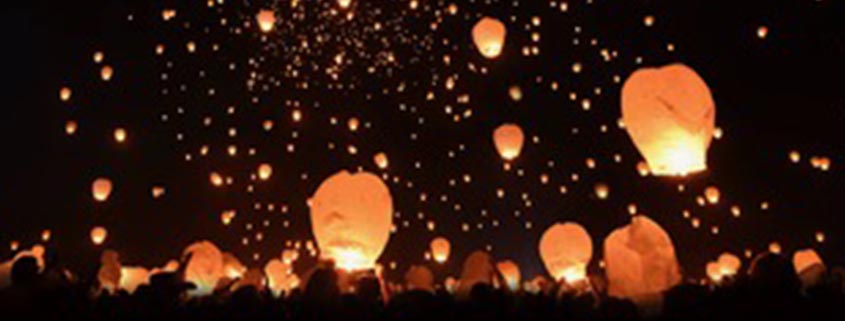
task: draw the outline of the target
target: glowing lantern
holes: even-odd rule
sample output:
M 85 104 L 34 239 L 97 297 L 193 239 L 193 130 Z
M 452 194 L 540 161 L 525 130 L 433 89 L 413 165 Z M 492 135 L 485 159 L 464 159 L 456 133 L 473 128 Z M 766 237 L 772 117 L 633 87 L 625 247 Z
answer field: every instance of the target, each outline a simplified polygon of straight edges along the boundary
M 763 39 L 764 39 L 767 37 L 769 30 L 766 26 L 759 26 L 757 30 L 757 34 L 758 38 Z
M 806 249 L 795 252 L 793 256 L 793 264 L 795 271 L 799 274 L 803 272 L 807 269 L 815 265 L 825 266 L 822 260 L 816 251 L 812 249 Z
M 434 278 L 433 274 L 427 267 L 423 266 L 411 266 L 405 275 L 405 279 L 408 290 L 417 290 L 433 292 L 434 290 Z
M 520 127 L 514 124 L 503 124 L 496 129 L 493 134 L 493 139 L 497 150 L 502 158 L 507 161 L 513 160 L 519 156 L 521 152 L 524 140 L 524 135 Z
M 243 277 L 245 272 L 247 271 L 247 267 L 242 264 L 238 258 L 231 253 L 227 252 L 224 252 L 222 258 L 223 262 L 224 276 L 230 279 L 238 279 Z
M 265 10 L 260 10 L 256 17 L 257 22 L 261 31 L 266 33 L 272 31 L 274 27 L 276 20 L 275 15 L 273 11 L 264 9 Z
M 597 183 L 594 187 L 594 192 L 595 194 L 598 199 L 603 200 L 607 199 L 609 195 L 610 189 L 608 185 L 604 183 Z
M 539 249 L 540 255 L 547 270 L 554 279 L 560 281 L 564 281 L 570 284 L 586 279 L 586 269 L 592 257 L 593 247 L 591 238 L 587 231 L 580 225 L 576 223 L 568 222 L 563 224 L 559 223 L 552 226 L 545 231 L 540 240 Z
M 78 129 L 78 123 L 72 120 L 70 120 L 66 122 L 65 127 L 65 131 L 67 135 L 74 135 Z
M 507 31 L 505 25 L 500 21 L 494 18 L 489 17 L 485 17 L 476 23 L 472 30 L 472 38 L 477 49 L 485 58 L 492 59 L 498 57 L 501 53 L 503 49 Z
M 313 233 L 324 259 L 333 260 L 341 269 L 350 270 L 372 269 L 388 241 L 392 224 L 393 205 L 389 189 L 379 177 L 367 172 L 352 174 L 346 171 L 341 171 L 326 179 L 318 188 L 311 199 L 310 213 Z
M 337 2 L 340 8 L 345 9 L 347 9 L 351 4 L 352 0 L 337 0 Z
M 101 265 L 97 274 L 97 279 L 101 290 L 105 290 L 111 293 L 115 292 L 120 286 L 120 282 L 122 277 L 121 264 L 119 260 L 119 254 L 112 250 L 106 250 L 101 255 L 100 261 Z
M 209 179 L 213 186 L 218 187 L 222 186 L 224 184 L 224 180 L 222 176 L 216 172 L 212 172 L 209 177 Z
M 282 252 L 282 262 L 289 265 L 296 261 L 299 257 L 299 253 L 297 250 L 291 249 L 287 249 Z
M 113 134 L 114 138 L 117 143 L 124 143 L 127 137 L 127 133 L 125 129 L 121 128 L 116 128 L 118 129 L 115 129 Z
M 630 76 L 623 85 L 621 98 L 622 112 L 622 119 L 634 143 L 647 162 L 652 173 L 659 176 L 682 175 L 702 171 L 707 168 L 706 156 L 715 128 L 715 105 L 708 87 L 695 71 L 682 64 L 674 64 L 663 67 L 639 69 Z
M 119 282 L 119 288 L 126 291 L 132 295 L 139 286 L 149 284 L 149 279 L 150 273 L 146 268 L 140 267 L 122 267 L 120 270 L 121 274 Z
M 105 178 L 98 178 L 93 182 L 92 187 L 92 194 L 94 199 L 99 202 L 105 202 L 109 197 L 112 191 L 113 187 L 112 183 L 109 179 Z
M 151 190 L 152 197 L 157 199 L 164 195 L 166 192 L 166 191 L 165 187 L 158 186 L 154 186 Z
M 608 283 L 608 294 L 613 297 L 630 299 L 642 307 L 653 307 L 653 304 L 660 302 L 660 293 L 678 284 L 682 278 L 680 272 L 671 238 L 657 223 L 644 216 L 635 216 L 629 225 L 616 229 L 604 240 L 604 256 L 605 267 Z
M 108 65 L 104 65 L 101 69 L 100 75 L 102 80 L 105 81 L 110 81 L 113 76 L 114 71 L 112 67 Z
M 193 244 L 186 248 L 183 253 L 183 257 L 190 257 L 185 268 L 185 281 L 193 283 L 197 288 L 189 292 L 189 295 L 196 296 L 206 296 L 212 293 L 218 282 L 224 275 L 223 253 L 212 243 L 207 241 L 202 241 Z
M 271 291 L 275 297 L 280 297 L 283 293 L 287 293 L 299 286 L 299 280 L 297 276 L 293 274 L 290 265 L 284 263 L 278 259 L 272 259 L 264 266 L 264 273 L 267 278 L 267 286 Z
M 496 271 L 490 255 L 483 251 L 476 251 L 471 253 L 464 262 L 460 280 L 458 286 L 456 295 L 461 299 L 467 299 L 473 287 L 477 284 L 483 284 L 492 285 L 494 278 L 495 280 Z
M 107 231 L 104 227 L 98 226 L 93 228 L 90 232 L 90 236 L 92 243 L 96 245 L 100 245 L 103 244 L 107 236 Z
M 721 282 L 726 277 L 732 277 L 736 275 L 741 265 L 741 259 L 730 253 L 724 253 L 719 256 L 718 261 L 709 262 L 706 267 L 706 273 L 711 280 L 715 282 Z
M 59 96 L 61 101 L 65 102 L 69 101 L 72 95 L 72 90 L 68 87 L 63 87 L 60 89 Z
M 499 272 L 504 280 L 506 285 L 510 291 L 517 291 L 521 283 L 521 275 L 519 267 L 517 264 L 509 260 L 505 260 L 496 264 L 496 267 Z
M 265 163 L 258 166 L 258 176 L 260 180 L 264 181 L 268 180 L 271 176 L 273 172 L 273 168 L 268 164 Z
M 431 241 L 430 245 L 430 249 L 433 257 L 435 261 L 442 264 L 448 260 L 450 253 L 451 248 L 450 244 L 448 240 L 442 237 L 437 237 Z
M 712 186 L 705 188 L 704 195 L 708 203 L 712 204 L 716 204 L 719 202 L 721 194 L 718 188 Z
M 518 86 L 514 85 L 509 88 L 509 95 L 511 99 L 515 102 L 518 102 L 522 100 L 523 94 L 521 88 Z
M 357 118 L 353 117 L 348 120 L 347 125 L 350 131 L 354 132 L 358 130 L 360 123 L 360 122 Z
M 375 155 L 373 159 L 375 164 L 381 169 L 386 169 L 388 166 L 388 159 L 385 153 L 381 152 Z

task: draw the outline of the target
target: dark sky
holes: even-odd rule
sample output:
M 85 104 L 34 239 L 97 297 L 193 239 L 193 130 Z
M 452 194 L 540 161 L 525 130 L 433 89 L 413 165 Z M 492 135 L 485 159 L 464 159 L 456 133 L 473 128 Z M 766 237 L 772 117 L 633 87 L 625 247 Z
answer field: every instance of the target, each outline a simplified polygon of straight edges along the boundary
M 368 75 L 362 67 L 376 61 L 364 50 L 348 54 L 356 58 L 337 83 L 356 84 L 356 89 L 329 90 L 324 72 L 302 69 L 312 88 L 300 91 L 283 73 L 291 58 L 288 51 L 263 43 L 252 28 L 238 35 L 216 23 L 225 16 L 233 26 L 250 19 L 262 4 L 232 0 L 220 11 L 203 8 L 204 1 L 39 1 L 0 9 L 3 113 L 0 127 L 4 159 L 0 187 L 0 257 L 9 257 L 9 241 L 18 240 L 26 247 L 39 240 L 41 229 L 54 231 L 49 245 L 71 266 L 90 267 L 99 255 L 86 236 L 93 225 L 104 225 L 111 231 L 107 246 L 121 251 L 125 261 L 152 266 L 176 256 L 193 240 L 210 239 L 249 262 L 253 252 L 275 257 L 286 241 L 311 237 L 305 200 L 325 177 L 344 168 L 377 171 L 370 158 L 380 150 L 390 156 L 390 177 L 399 176 L 400 184 L 390 183 L 395 208 L 410 225 L 392 236 L 382 262 L 420 263 L 430 238 L 445 234 L 453 243 L 456 258 L 491 244 L 495 257 L 515 259 L 528 275 L 543 272 L 535 247 L 544 228 L 557 221 L 576 220 L 592 233 L 599 258 L 601 241 L 611 230 L 627 222 L 626 204 L 636 203 L 641 212 L 655 218 L 673 237 L 681 264 L 694 274 L 722 251 L 764 250 L 769 242 L 779 241 L 787 251 L 814 246 L 826 260 L 842 265 L 845 246 L 843 154 L 845 45 L 842 1 L 688 1 L 596 0 L 592 6 L 572 0 L 567 14 L 549 8 L 547 1 L 526 1 L 517 9 L 505 0 L 488 5 L 459 2 L 459 16 L 445 19 L 436 32 L 428 28 L 434 14 L 421 11 L 405 18 L 398 7 L 374 1 L 356 6 L 359 22 L 399 16 L 404 33 L 436 41 L 431 49 L 393 42 L 400 64 Z M 615 126 L 619 116 L 619 87 L 610 81 L 616 73 L 623 79 L 635 69 L 638 55 L 650 66 L 682 61 L 696 70 L 711 88 L 717 107 L 717 124 L 726 134 L 709 148 L 709 171 L 687 178 L 639 178 L 633 166 L 641 159 L 626 133 Z M 479 14 L 519 20 L 510 24 L 506 51 L 497 60 L 485 61 L 474 51 L 468 34 Z M 514 167 L 525 170 L 524 178 L 504 171 L 489 136 L 502 122 L 518 122 L 526 132 L 526 147 Z M 314 18 L 278 31 L 268 43 L 291 44 L 297 32 L 313 35 L 321 31 L 368 41 L 376 39 L 359 31 L 363 24 L 326 23 Z M 522 58 L 519 48 L 530 41 L 522 27 L 534 15 L 542 16 L 540 57 Z M 115 180 L 116 191 L 108 203 L 96 204 L 90 197 L 90 183 L 101 175 Z M 257 184 L 255 193 L 245 193 L 249 172 L 262 162 L 272 163 L 276 171 L 271 182 Z M 693 199 L 708 185 L 718 186 L 723 195 L 720 205 L 700 208 Z M 115 79 L 103 84 L 91 56 L 100 49 L 115 69 Z M 245 84 L 250 71 L 256 70 L 266 79 L 279 79 L 281 86 L 252 92 Z M 323 46 L 316 44 L 305 60 L 330 61 L 339 44 L 330 40 Z M 234 186 L 220 190 L 207 183 L 210 170 L 237 176 Z M 812 169 L 807 160 L 813 155 L 830 157 L 834 164 L 829 172 Z M 459 113 L 471 106 L 474 116 L 456 124 L 443 111 L 448 104 Z M 586 112 L 566 97 L 571 90 L 591 98 L 592 109 Z M 596 181 L 611 186 L 611 198 L 600 202 L 591 193 Z M 372 127 L 353 134 L 345 130 L 346 119 L 355 116 Z M 211 156 L 185 163 L 184 153 L 196 153 L 203 143 L 212 146 Z M 120 146 L 108 138 L 118 125 L 129 130 L 129 142 Z M 217 217 L 225 209 L 238 209 L 237 223 L 225 228 Z M 254 202 L 290 206 L 287 214 L 253 209 Z M 597 52 L 602 45 L 619 51 L 618 59 L 604 64 Z M 517 104 L 508 99 L 507 90 L 513 83 L 521 86 L 526 98 Z M 74 101 L 63 105 L 56 94 L 62 85 L 74 87 Z M 460 74 L 456 91 L 445 92 L 441 81 L 450 74 Z M 290 122 L 292 101 L 298 103 L 305 116 L 301 125 Z M 241 236 L 252 236 L 257 229 L 265 233 L 265 241 L 240 245 Z M 68 118 L 79 121 L 80 131 L 72 138 L 63 133 Z M 703 222 L 696 230 L 680 214 L 688 208 Z M 151 186 L 166 185 L 168 195 L 155 201 L 149 194 Z M 160 11 L 178 7 L 176 22 L 162 22 Z M 264 119 L 275 119 L 277 128 L 267 135 L 259 127 Z M 802 151 L 802 164 L 790 164 L 787 154 L 792 149 Z M 406 82 L 406 92 L 383 95 L 381 91 Z M 467 71 L 469 63 L 489 68 L 488 76 Z M 186 41 L 196 41 L 200 50 L 191 56 L 183 49 Z M 733 203 L 743 208 L 743 217 L 732 219 L 728 210 Z M 453 103 L 460 92 L 472 95 L 468 106 Z M 228 144 L 239 145 L 238 158 L 222 154 Z M 763 24 L 770 29 L 767 39 L 757 39 L 756 29 Z M 594 157 L 600 165 L 593 171 L 584 167 L 586 157 Z M 344 153 L 348 143 L 360 148 L 357 157 Z M 498 186 L 509 190 L 504 201 L 494 197 Z M 153 54 L 157 43 L 168 46 L 164 57 Z M 825 232 L 825 244 L 814 244 L 815 231 Z M 650 13 L 657 21 L 648 29 L 641 21 Z M 443 269 L 455 273 L 460 263 L 455 258 Z M 575 76 L 570 66 L 577 60 L 585 71 Z M 526 208 L 519 195 L 528 192 L 533 206 Z M 447 68 L 440 57 L 449 52 L 454 64 Z M 214 118 L 212 129 L 201 127 L 205 116 Z M 542 172 L 551 176 L 549 186 L 538 183 Z M 426 231 L 426 220 L 436 221 L 437 232 Z M 561 83 L 558 93 L 548 90 L 551 80 Z M 429 89 L 438 92 L 435 101 L 424 100 Z M 473 176 L 471 185 L 460 182 L 464 172 Z M 238 128 L 237 138 L 226 137 L 227 128 Z M 226 116 L 227 106 L 238 106 L 237 115 Z M 427 86 L 434 74 L 440 77 L 438 87 Z M 261 62 L 262 68 L 249 67 L 250 57 Z M 295 154 L 284 150 L 289 142 L 297 144 Z M 771 202 L 771 210 L 758 210 L 762 201 Z M 463 222 L 472 226 L 472 233 L 460 232 Z M 330 116 L 337 116 L 341 125 L 329 126 Z M 712 225 L 720 226 L 719 236 L 708 233 Z M 611 160 L 616 152 L 624 158 L 620 165 Z M 565 196 L 557 191 L 562 183 L 570 190 Z M 602 96 L 591 95 L 595 86 L 602 87 Z M 668 41 L 677 46 L 674 52 L 665 51 Z M 570 182 L 570 174 L 579 173 L 580 182 Z M 249 146 L 258 149 L 256 156 L 247 156 Z M 427 193 L 429 201 L 419 202 L 419 193 Z M 337 150 L 327 151 L 328 142 L 337 143 Z M 226 70 L 232 61 L 239 65 L 236 71 Z M 396 42 L 399 31 L 384 37 Z M 683 181 L 686 193 L 675 190 Z M 587 45 L 595 37 L 600 47 Z M 257 225 L 247 233 L 245 223 Z M 541 144 L 529 142 L 537 134 Z M 417 112 L 401 111 L 400 104 Z

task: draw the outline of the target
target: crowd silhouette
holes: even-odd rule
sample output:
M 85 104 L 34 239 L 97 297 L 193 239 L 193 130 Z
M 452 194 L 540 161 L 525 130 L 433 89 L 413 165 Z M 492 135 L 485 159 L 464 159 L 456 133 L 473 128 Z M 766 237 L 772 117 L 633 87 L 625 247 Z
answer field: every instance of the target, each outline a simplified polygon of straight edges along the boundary
M 5 316 L 17 316 L 5 320 L 321 320 L 628 320 L 647 319 L 670 320 L 754 320 L 767 319 L 808 320 L 839 318 L 845 302 L 845 272 L 841 269 L 817 269 L 810 287 L 802 275 L 797 275 L 790 261 L 777 254 L 766 254 L 756 259 L 749 271 L 715 285 L 698 282 L 686 282 L 663 293 L 660 312 L 644 313 L 642 308 L 632 302 L 607 296 L 598 285 L 588 291 L 570 291 L 564 284 L 546 283 L 537 291 L 513 291 L 484 282 L 475 283 L 465 295 L 453 294 L 441 287 L 424 289 L 406 286 L 404 292 L 389 286 L 371 274 L 351 280 L 340 280 L 344 277 L 329 264 L 323 264 L 312 270 L 299 288 L 277 297 L 268 290 L 252 286 L 222 287 L 209 296 L 196 298 L 186 295 L 193 285 L 182 281 L 181 271 L 152 275 L 149 283 L 138 287 L 132 295 L 124 291 L 109 293 L 100 289 L 95 278 L 80 278 L 50 260 L 46 260 L 43 269 L 33 257 L 22 257 L 15 262 L 11 270 L 11 284 L 0 292 L 0 313 Z M 343 282 L 351 282 L 350 290 L 341 290 Z

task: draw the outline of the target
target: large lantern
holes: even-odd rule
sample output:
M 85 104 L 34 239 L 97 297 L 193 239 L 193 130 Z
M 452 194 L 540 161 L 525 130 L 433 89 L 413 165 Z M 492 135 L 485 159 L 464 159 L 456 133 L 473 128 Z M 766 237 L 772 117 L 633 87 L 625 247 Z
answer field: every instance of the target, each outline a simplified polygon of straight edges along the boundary
M 635 216 L 629 225 L 614 230 L 604 241 L 604 258 L 608 283 L 608 294 L 613 297 L 632 300 L 642 307 L 653 307 L 661 302 L 660 293 L 678 284 L 681 280 L 681 275 L 671 238 L 657 223 L 645 216 Z
M 113 187 L 112 183 L 109 179 L 105 178 L 98 178 L 93 182 L 92 187 L 92 194 L 94 199 L 99 202 L 105 202 L 109 197 L 112 191 Z
M 310 212 L 313 232 L 320 250 L 322 258 L 334 261 L 337 266 L 346 270 L 372 269 L 389 239 L 393 212 L 392 200 L 389 189 L 378 176 L 364 172 L 352 174 L 346 171 L 341 171 L 325 180 L 318 188 L 311 199 Z
M 715 128 L 715 104 L 707 85 L 694 70 L 682 64 L 674 64 L 657 68 L 643 68 L 634 72 L 624 83 L 621 96 L 622 119 L 632 140 L 647 162 L 652 174 L 661 176 L 680 175 L 702 171 L 707 168 L 706 156 Z
M 505 25 L 500 21 L 494 18 L 488 17 L 484 17 L 476 23 L 472 30 L 472 38 L 477 49 L 485 58 L 492 59 L 497 57 L 502 53 L 507 32 Z
M 431 253 L 434 260 L 439 263 L 443 263 L 447 261 L 450 254 L 451 246 L 448 240 L 443 237 L 437 237 L 431 241 L 430 246 Z
M 504 160 L 509 161 L 513 160 L 519 156 L 523 147 L 524 137 L 523 132 L 519 126 L 514 124 L 503 124 L 496 129 L 493 134 L 493 138 L 495 146 L 500 155 Z
M 563 224 L 559 223 L 552 226 L 542 235 L 539 246 L 540 255 L 549 273 L 555 280 L 564 281 L 570 284 L 586 279 L 586 269 L 592 257 L 593 247 L 591 238 L 587 231 L 580 225 L 576 223 L 568 222 Z
M 190 257 L 185 268 L 185 281 L 192 283 L 197 287 L 188 293 L 192 296 L 204 296 L 212 294 L 218 282 L 218 280 L 225 276 L 223 253 L 212 243 L 208 241 L 201 241 L 191 245 L 184 250 L 183 256 Z

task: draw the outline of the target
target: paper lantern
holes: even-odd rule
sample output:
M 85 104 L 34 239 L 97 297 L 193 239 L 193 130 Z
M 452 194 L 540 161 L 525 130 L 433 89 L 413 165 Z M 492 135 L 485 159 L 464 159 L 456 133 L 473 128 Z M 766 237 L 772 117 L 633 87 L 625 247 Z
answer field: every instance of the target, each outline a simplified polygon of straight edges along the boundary
M 378 168 L 382 169 L 386 169 L 388 167 L 389 163 L 386 153 L 380 152 L 375 155 L 373 159 Z
M 278 259 L 272 259 L 264 266 L 264 273 L 267 278 L 267 286 L 271 291 L 275 297 L 280 297 L 282 294 L 287 293 L 299 286 L 299 278 L 293 273 L 292 268 L 289 264 L 286 264 Z
M 509 161 L 513 160 L 519 156 L 523 147 L 524 135 L 520 127 L 514 124 L 503 124 L 496 129 L 493 134 L 493 138 L 495 146 L 500 155 L 504 160 Z
M 518 265 L 512 261 L 508 260 L 500 262 L 496 264 L 496 267 L 499 272 L 504 280 L 505 284 L 510 291 L 516 291 L 519 289 L 521 281 L 521 273 Z
M 98 178 L 93 182 L 92 187 L 92 194 L 94 199 L 99 202 L 105 202 L 109 197 L 112 191 L 113 187 L 112 183 L 109 179 L 105 178 Z
M 586 279 L 586 269 L 592 257 L 593 250 L 592 239 L 586 230 L 580 225 L 576 223 L 568 222 L 563 224 L 559 223 L 553 225 L 545 231 L 540 240 L 539 249 L 541 258 L 548 272 L 555 280 L 562 281 L 572 284 L 580 281 Z
M 98 226 L 93 228 L 90 232 L 90 236 L 91 240 L 94 245 L 99 245 L 103 244 L 106 239 L 107 235 L 107 231 L 104 227 Z
M 116 128 L 113 134 L 114 138 L 117 143 L 124 143 L 127 137 L 127 133 L 125 129 L 121 128 Z
M 736 275 L 741 265 L 741 260 L 736 256 L 730 253 L 724 253 L 719 256 L 718 261 L 712 261 L 707 264 L 706 269 L 707 276 L 713 281 L 719 283 L 726 277 L 732 277 Z
M 604 241 L 604 257 L 605 267 L 608 283 L 608 294 L 613 297 L 632 300 L 642 307 L 653 307 L 655 303 L 659 304 L 662 292 L 678 284 L 682 280 L 671 238 L 657 223 L 645 216 L 635 216 L 629 225 L 614 230 Z
M 492 285 L 496 275 L 496 270 L 493 263 L 492 258 L 487 252 L 481 251 L 475 251 L 469 255 L 464 262 L 459 283 L 456 292 L 456 296 L 460 299 L 468 299 L 472 288 L 477 284 L 481 284 Z
M 258 166 L 258 176 L 260 180 L 264 181 L 268 180 L 271 176 L 273 172 L 273 170 L 272 166 L 266 163 L 264 163 Z
M 652 174 L 660 176 L 681 175 L 702 171 L 707 168 L 707 153 L 715 128 L 715 105 L 709 89 L 705 83 L 694 70 L 682 64 L 674 64 L 657 68 L 643 68 L 634 72 L 624 83 L 621 96 L 622 118 L 627 130 L 635 145 L 647 162 Z
M 389 189 L 378 176 L 365 172 L 354 174 L 345 171 L 341 171 L 325 180 L 318 188 L 311 199 L 310 213 L 312 229 L 323 259 L 333 260 L 338 267 L 347 270 L 355 270 L 372 269 L 388 241 L 392 224 L 393 205 Z
M 212 294 L 219 280 L 225 276 L 223 257 L 223 253 L 212 243 L 208 241 L 202 241 L 192 244 L 183 251 L 183 257 L 190 257 L 185 267 L 184 275 L 185 281 L 193 284 L 197 287 L 187 293 L 192 296 L 206 296 Z
M 710 186 L 705 189 L 704 194 L 705 198 L 709 204 L 716 204 L 719 202 L 721 195 L 719 189 L 713 186 Z
M 256 20 L 261 31 L 266 33 L 272 31 L 274 27 L 276 20 L 274 11 L 264 9 L 259 11 L 259 12 L 256 16 Z
M 793 265 L 796 272 L 800 274 L 805 270 L 815 265 L 825 266 L 822 260 L 816 251 L 812 249 L 805 249 L 795 252 L 793 256 Z
M 418 290 L 423 291 L 434 292 L 434 278 L 433 274 L 427 267 L 423 266 L 415 266 L 410 267 L 408 271 L 406 272 L 405 277 L 406 286 L 408 290 Z
M 100 261 L 100 267 L 97 273 L 97 279 L 100 289 L 108 292 L 113 293 L 119 289 L 122 276 L 121 266 L 118 253 L 112 250 L 106 250 L 101 254 Z
M 505 25 L 500 21 L 494 18 L 488 17 L 484 17 L 476 23 L 472 30 L 472 38 L 477 49 L 485 58 L 492 59 L 497 57 L 502 53 L 507 32 Z
M 108 65 L 104 65 L 101 69 L 100 75 L 102 80 L 105 81 L 109 81 L 113 78 L 114 71 L 112 67 Z
M 228 252 L 224 252 L 222 257 L 223 261 L 224 276 L 230 279 L 238 279 L 243 277 L 245 272 L 247 271 L 247 267 L 243 265 L 237 257 L 233 254 Z
M 433 259 L 437 262 L 442 264 L 448 260 L 450 254 L 451 246 L 448 240 L 443 237 L 437 237 L 431 241 L 430 245 L 430 249 Z
M 149 284 L 149 279 L 150 273 L 146 268 L 140 267 L 123 267 L 120 269 L 121 273 L 119 284 L 120 289 L 124 290 L 130 294 L 133 294 L 139 286 Z

